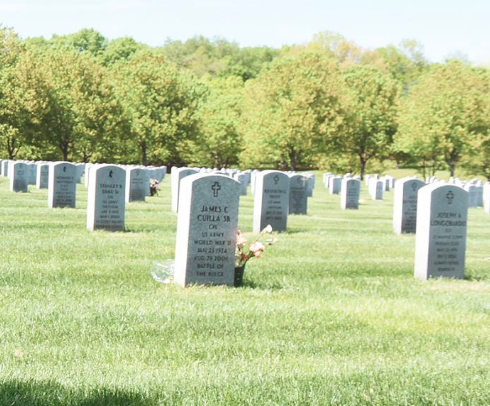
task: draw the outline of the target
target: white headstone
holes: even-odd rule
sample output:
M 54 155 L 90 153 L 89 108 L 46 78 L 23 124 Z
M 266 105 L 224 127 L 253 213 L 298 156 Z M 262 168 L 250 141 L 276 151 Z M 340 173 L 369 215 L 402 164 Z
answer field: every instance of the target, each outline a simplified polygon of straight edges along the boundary
M 171 173 L 171 183 L 172 211 L 177 212 L 179 204 L 179 197 L 180 183 L 182 179 L 186 177 L 197 173 L 197 171 L 193 169 L 189 168 L 179 168 L 173 167 Z
M 477 186 L 473 184 L 469 183 L 468 183 L 464 185 L 464 189 L 468 192 L 468 207 L 473 208 L 478 207 L 478 201 Z
M 351 178 L 345 178 L 342 180 L 341 193 L 341 209 L 345 210 L 346 209 L 358 209 L 359 205 L 360 190 L 361 182 L 358 180 Z
M 48 208 L 54 208 L 58 207 L 61 208 L 66 207 L 75 208 L 76 202 L 76 167 L 72 163 L 64 162 L 56 162 L 50 164 L 49 172 L 48 193 Z
M 28 165 L 29 173 L 28 184 L 31 185 L 36 185 L 37 172 L 38 166 L 36 163 L 30 163 L 26 165 Z
M 2 172 L 2 176 L 4 177 L 8 177 L 9 160 L 3 160 L 1 164 Z
M 130 168 L 126 168 L 126 193 L 125 200 L 126 202 L 139 201 L 145 201 L 147 190 L 147 180 L 146 171 L 142 168 L 128 167 Z
M 375 178 L 371 178 L 369 182 L 369 193 L 371 197 L 372 200 L 383 200 L 384 182 Z
M 416 231 L 417 208 L 418 194 L 419 189 L 426 185 L 420 180 L 409 178 L 404 178 L 397 181 L 396 182 L 394 197 L 393 226 L 395 233 L 399 234 L 406 233 L 415 233 Z
M 343 177 L 338 176 L 334 176 L 329 179 L 329 192 L 331 195 L 335 194 L 339 194 L 341 190 L 342 178 Z
M 296 174 L 289 176 L 290 180 L 289 199 L 289 214 L 293 214 L 306 215 L 307 213 L 308 182 L 307 178 L 302 175 Z
M 242 196 L 246 196 L 247 194 L 248 179 L 246 174 L 244 173 L 236 173 L 233 177 L 234 179 L 240 183 L 240 195 Z
M 9 169 L 10 173 L 10 191 L 15 192 L 28 192 L 28 186 L 29 168 L 25 163 L 12 161 Z
M 237 231 L 239 199 L 239 183 L 226 175 L 195 174 L 184 178 L 181 182 L 177 228 L 177 235 L 175 255 L 175 281 L 182 286 L 186 286 L 190 284 L 213 285 L 224 285 L 233 286 L 234 278 L 235 250 Z
M 485 212 L 490 214 L 490 183 L 486 183 L 483 187 L 483 204 L 484 210 Z
M 256 180 L 254 200 L 253 231 L 257 234 L 270 224 L 274 231 L 285 231 L 287 228 L 287 221 L 289 210 L 289 177 L 285 173 L 278 171 L 267 170 L 256 174 Z
M 38 166 L 36 182 L 36 188 L 39 189 L 47 189 L 49 185 L 49 170 L 50 164 L 48 163 L 42 163 L 38 165 Z
M 123 231 L 125 228 L 125 199 L 126 171 L 119 167 L 112 165 L 93 166 L 90 170 L 90 177 L 88 194 L 87 215 L 87 229 L 91 231 L 98 229 L 102 229 L 110 231 Z
M 464 278 L 467 225 L 468 201 L 468 192 L 457 186 L 433 183 L 420 189 L 418 196 L 415 271 L 415 277 L 422 279 L 437 277 Z

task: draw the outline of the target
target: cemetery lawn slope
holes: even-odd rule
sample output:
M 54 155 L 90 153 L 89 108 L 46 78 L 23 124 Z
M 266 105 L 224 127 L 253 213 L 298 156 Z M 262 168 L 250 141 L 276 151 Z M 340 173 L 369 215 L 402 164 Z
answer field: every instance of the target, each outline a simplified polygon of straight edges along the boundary
M 126 205 L 126 232 L 86 231 L 87 190 L 78 184 L 76 208 L 47 209 L 47 192 L 29 185 L 29 193 L 10 193 L 6 178 L 0 178 L 0 224 L 2 238 L 0 268 L 0 405 L 332 405 L 490 405 L 490 216 L 480 208 L 469 210 L 466 280 L 417 280 L 413 278 L 415 236 L 392 233 L 393 192 L 386 192 L 383 201 L 371 201 L 363 183 L 359 210 L 340 211 L 340 195 L 330 196 L 318 176 L 313 198 L 308 199 L 308 216 L 289 216 L 287 232 L 277 234 L 279 242 L 246 267 L 244 288 L 193 286 L 185 289 L 155 282 L 149 273 L 153 262 L 174 257 L 177 214 L 171 212 L 170 177 L 164 180 L 159 196 Z M 239 227 L 251 238 L 253 198 L 250 194 L 241 198 Z

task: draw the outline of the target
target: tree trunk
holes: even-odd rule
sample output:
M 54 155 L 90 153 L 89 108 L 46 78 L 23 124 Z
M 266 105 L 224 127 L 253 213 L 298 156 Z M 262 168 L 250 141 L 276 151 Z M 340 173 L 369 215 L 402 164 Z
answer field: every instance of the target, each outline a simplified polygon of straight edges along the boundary
M 143 166 L 147 166 L 147 147 L 146 142 L 143 142 L 141 146 L 142 160 L 142 164 Z
M 454 177 L 455 171 L 456 162 L 452 161 L 449 164 L 450 176 L 453 177 Z
M 63 157 L 63 161 L 68 161 L 69 143 L 67 139 L 62 139 L 60 145 L 59 144 Z
M 365 171 L 367 160 L 362 157 L 364 156 L 360 156 L 360 175 L 361 181 L 364 180 Z

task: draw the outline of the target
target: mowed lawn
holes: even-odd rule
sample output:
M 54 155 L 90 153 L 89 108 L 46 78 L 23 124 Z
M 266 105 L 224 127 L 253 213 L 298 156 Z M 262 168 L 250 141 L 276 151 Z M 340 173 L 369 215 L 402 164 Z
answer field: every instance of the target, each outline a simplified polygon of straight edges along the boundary
M 358 211 L 340 211 L 340 196 L 329 196 L 318 173 L 314 197 L 309 200 L 308 216 L 290 216 L 288 232 L 278 234 L 279 241 L 258 260 L 248 262 L 244 287 L 181 287 L 156 283 L 149 274 L 153 262 L 174 257 L 176 217 L 170 210 L 170 178 L 164 180 L 160 196 L 127 205 L 126 219 L 127 233 L 86 232 L 86 188 L 78 185 L 76 209 L 47 209 L 47 190 L 38 191 L 32 185 L 28 194 L 12 194 L 5 178 L 0 178 L 0 220 L 1 236 L 0 289 L 0 405 L 252 405 L 490 405 L 490 216 L 481 209 L 470 209 L 469 219 L 466 280 L 416 281 L 413 276 L 415 236 L 396 236 L 392 231 L 393 192 L 386 193 L 384 201 L 371 201 L 363 184 L 362 203 Z M 239 227 L 251 237 L 253 196 L 241 197 Z

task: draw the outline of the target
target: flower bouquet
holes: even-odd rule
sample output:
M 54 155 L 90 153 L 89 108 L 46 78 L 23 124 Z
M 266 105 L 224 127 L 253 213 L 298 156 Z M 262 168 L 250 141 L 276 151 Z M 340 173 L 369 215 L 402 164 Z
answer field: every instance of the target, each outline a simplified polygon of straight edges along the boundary
M 264 228 L 256 239 L 252 243 L 248 243 L 243 233 L 239 230 L 237 232 L 237 237 L 235 253 L 235 270 L 234 285 L 235 287 L 243 285 L 243 276 L 246 263 L 252 258 L 260 258 L 265 249 L 265 245 L 271 245 L 277 242 L 277 238 L 262 240 L 266 234 L 272 233 L 272 229 L 271 225 Z
M 158 195 L 159 183 L 159 181 L 155 179 L 150 179 L 150 196 L 153 196 Z

